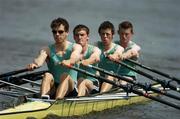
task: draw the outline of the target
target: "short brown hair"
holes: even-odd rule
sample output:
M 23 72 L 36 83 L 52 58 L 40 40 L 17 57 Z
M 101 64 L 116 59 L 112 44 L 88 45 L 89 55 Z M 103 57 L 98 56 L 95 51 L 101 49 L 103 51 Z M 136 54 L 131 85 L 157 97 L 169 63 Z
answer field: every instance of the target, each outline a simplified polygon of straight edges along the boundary
M 55 19 L 52 21 L 50 26 L 52 29 L 55 28 L 60 27 L 58 26 L 63 25 L 65 29 L 66 32 L 70 31 L 69 30 L 69 24 L 66 19 L 62 18 L 58 17 L 60 18 Z
M 103 29 L 111 29 L 112 34 L 116 33 L 115 32 L 115 29 L 113 24 L 109 21 L 104 21 L 99 27 L 98 32 L 100 35 L 100 31 Z
M 119 27 L 118 32 L 122 29 L 127 29 L 131 28 L 131 33 L 134 33 L 133 28 L 133 26 L 131 22 L 129 21 L 124 21 L 120 23 L 118 27 L 118 29 Z
M 80 31 L 81 30 L 85 30 L 88 36 L 90 31 L 89 29 L 86 25 L 80 24 L 76 26 L 75 27 L 73 30 L 73 34 L 75 35 L 76 30 Z

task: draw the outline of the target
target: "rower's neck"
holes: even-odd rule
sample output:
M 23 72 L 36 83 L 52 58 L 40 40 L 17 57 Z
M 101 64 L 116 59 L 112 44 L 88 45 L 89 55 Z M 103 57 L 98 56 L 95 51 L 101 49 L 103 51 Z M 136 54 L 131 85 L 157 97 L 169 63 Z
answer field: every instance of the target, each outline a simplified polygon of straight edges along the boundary
M 111 49 L 113 45 L 113 43 L 108 44 L 110 45 L 104 45 L 104 51 L 107 51 Z
M 124 48 L 127 48 L 128 44 L 129 43 L 125 42 L 120 41 L 120 45 Z
M 65 51 L 68 43 L 68 41 L 65 41 L 61 43 L 56 43 L 55 46 L 58 51 Z
M 87 50 L 88 46 L 88 44 L 86 44 L 86 45 L 82 47 L 82 54 L 85 54 Z

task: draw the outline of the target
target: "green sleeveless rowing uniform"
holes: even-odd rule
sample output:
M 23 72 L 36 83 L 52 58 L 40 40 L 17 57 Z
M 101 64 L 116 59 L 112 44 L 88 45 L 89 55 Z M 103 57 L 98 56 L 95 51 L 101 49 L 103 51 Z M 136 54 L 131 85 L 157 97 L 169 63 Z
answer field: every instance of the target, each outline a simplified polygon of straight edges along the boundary
M 55 45 L 56 44 L 49 45 L 50 52 L 49 61 L 47 61 L 47 65 L 50 73 L 53 75 L 54 79 L 54 80 L 56 83 L 60 83 L 60 78 L 63 73 L 65 73 L 69 74 L 74 81 L 77 82 L 77 71 L 75 71 L 71 69 L 67 68 L 64 66 L 57 64 L 57 62 L 61 62 L 61 61 L 70 59 L 71 54 L 73 49 L 73 45 L 75 44 L 71 43 L 70 43 L 67 48 L 64 55 L 63 56 L 56 54 Z
M 86 52 L 83 58 L 83 59 L 87 59 L 91 56 L 92 52 L 93 54 L 94 46 L 90 45 L 89 44 Z M 97 79 L 86 75 L 79 72 L 78 73 L 78 78 L 82 78 L 90 80 L 94 82 L 95 80 L 98 84 L 98 80 Z M 79 68 L 85 70 L 89 72 L 89 73 L 96 74 L 96 71 L 89 67 L 83 66 L 81 63 L 79 67 Z M 97 66 L 97 63 L 91 65 L 96 66 Z
M 136 78 L 136 74 L 137 76 L 136 72 L 133 71 L 128 68 L 127 68 L 124 66 L 119 65 L 118 72 L 118 74 L 124 76 L 128 76 Z M 125 48 L 123 53 L 127 52 L 129 50 L 133 47 L 134 44 L 135 46 L 135 43 L 131 41 L 132 42 L 129 42 L 127 47 Z M 124 61 L 122 62 L 132 67 L 134 67 L 136 66 L 132 63 L 127 61 Z M 133 60 L 137 60 L 137 58 L 130 58 Z
M 105 54 L 103 51 L 104 47 L 102 43 L 100 42 L 98 42 L 98 46 L 101 50 L 102 52 L 100 57 L 100 61 L 98 65 L 99 67 L 105 70 L 115 73 L 117 73 L 118 65 L 119 64 L 115 63 L 107 58 L 105 57 L 108 55 L 112 54 L 117 50 L 115 49 L 119 46 L 117 44 L 113 45 L 115 46 Z M 103 75 L 105 74 L 100 74 Z

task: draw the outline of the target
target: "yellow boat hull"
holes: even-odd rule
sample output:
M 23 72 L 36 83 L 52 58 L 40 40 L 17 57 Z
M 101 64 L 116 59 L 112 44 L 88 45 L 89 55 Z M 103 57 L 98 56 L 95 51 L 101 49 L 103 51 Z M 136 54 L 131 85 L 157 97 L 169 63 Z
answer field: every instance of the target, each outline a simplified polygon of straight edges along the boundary
M 29 117 L 33 117 L 39 119 L 46 117 L 48 114 L 52 114 L 57 115 L 61 117 L 71 116 L 82 115 L 87 114 L 94 111 L 101 111 L 106 109 L 110 109 L 119 106 L 131 105 L 132 104 L 145 102 L 150 100 L 142 96 L 136 96 L 138 95 L 134 96 L 133 96 L 127 99 L 127 96 L 115 97 L 110 98 L 112 99 L 102 99 L 82 100 L 78 100 L 82 98 L 77 98 L 77 100 L 60 100 L 56 100 L 53 104 L 47 103 L 49 102 L 38 101 L 34 101 L 23 104 L 13 108 L 7 109 L 3 111 L 0 111 L 0 119 L 16 119 L 14 118 L 21 119 L 25 119 Z

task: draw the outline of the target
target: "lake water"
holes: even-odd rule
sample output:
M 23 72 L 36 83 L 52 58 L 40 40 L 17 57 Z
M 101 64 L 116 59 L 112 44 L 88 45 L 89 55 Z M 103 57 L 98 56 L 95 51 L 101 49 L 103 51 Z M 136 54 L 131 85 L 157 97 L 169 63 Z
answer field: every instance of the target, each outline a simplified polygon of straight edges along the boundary
M 70 27 L 70 33 L 69 38 L 72 42 L 72 29 L 78 24 L 86 24 L 90 29 L 91 33 L 90 38 L 91 38 L 90 43 L 100 40 L 100 38 L 97 32 L 99 26 L 103 21 L 108 20 L 114 24 L 117 30 L 118 24 L 124 20 L 128 20 L 132 22 L 134 26 L 135 35 L 133 40 L 142 47 L 140 61 L 144 64 L 168 73 L 176 77 L 180 77 L 180 54 L 178 49 L 180 48 L 180 13 L 180 1 L 178 0 L 128 0 L 31 0 L 27 1 L 23 0 L 0 0 L 0 48 L 1 46 L 0 54 L 1 58 L 0 61 L 0 73 L 22 68 L 26 66 L 26 64 L 30 63 L 37 54 L 41 47 L 53 42 L 50 26 L 51 21 L 55 18 L 60 17 L 64 17 L 69 21 Z M 152 101 L 151 103 L 140 105 L 136 105 L 118 109 L 105 113 L 97 114 L 82 118 L 86 118 L 127 119 L 157 119 L 161 118 L 168 119 L 179 119 L 180 115 L 179 110 L 166 106 L 157 102 Z M 117 33 L 114 39 L 118 39 Z

